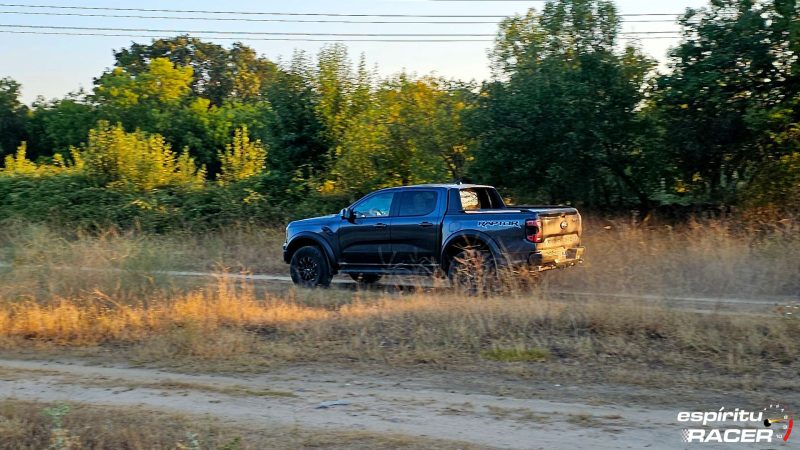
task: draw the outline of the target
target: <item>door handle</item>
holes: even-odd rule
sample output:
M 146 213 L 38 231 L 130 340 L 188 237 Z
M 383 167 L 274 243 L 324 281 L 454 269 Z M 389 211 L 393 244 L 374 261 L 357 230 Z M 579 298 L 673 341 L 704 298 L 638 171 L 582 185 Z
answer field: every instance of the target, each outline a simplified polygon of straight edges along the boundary
M 425 221 L 425 222 L 420 223 L 419 225 L 424 228 L 433 227 L 434 225 L 433 223 Z
M 387 224 L 382 223 L 378 223 L 374 225 L 374 227 L 379 229 L 383 229 L 387 228 Z

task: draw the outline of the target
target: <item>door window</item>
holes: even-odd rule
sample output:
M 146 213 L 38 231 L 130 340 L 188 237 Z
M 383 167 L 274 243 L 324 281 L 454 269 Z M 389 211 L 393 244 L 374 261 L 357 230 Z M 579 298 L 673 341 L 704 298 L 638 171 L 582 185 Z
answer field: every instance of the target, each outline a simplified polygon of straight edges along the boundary
M 417 216 L 425 216 L 433 213 L 436 208 L 437 193 L 432 191 L 412 191 L 403 192 L 400 196 L 400 202 L 398 211 L 398 215 L 402 217 Z
M 391 209 L 392 201 L 395 193 L 389 192 L 387 193 L 377 194 L 362 201 L 353 208 L 354 213 L 357 218 L 384 217 L 389 216 Z

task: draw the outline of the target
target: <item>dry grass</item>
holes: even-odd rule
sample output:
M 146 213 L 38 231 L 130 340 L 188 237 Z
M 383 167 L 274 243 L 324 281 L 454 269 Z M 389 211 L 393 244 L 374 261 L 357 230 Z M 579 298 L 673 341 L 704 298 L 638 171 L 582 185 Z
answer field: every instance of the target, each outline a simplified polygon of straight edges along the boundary
M 1 400 L 0 405 L 0 449 L 17 450 L 57 449 L 61 450 L 106 449 L 134 450 L 169 449 L 239 450 L 324 448 L 335 449 L 417 449 L 478 448 L 467 444 L 419 438 L 372 434 L 363 432 L 313 432 L 292 427 L 260 427 L 251 429 L 220 424 L 210 418 L 179 416 L 141 409 L 101 407 L 76 404 L 47 404 L 9 400 Z
M 580 270 L 548 273 L 544 278 L 545 287 L 595 292 L 669 295 L 737 297 L 795 296 L 800 293 L 800 223 L 788 220 L 762 224 L 712 220 L 694 221 L 678 226 L 661 226 L 633 225 L 618 221 L 589 220 L 585 225 L 584 243 L 587 248 L 586 261 Z
M 112 352 L 134 361 L 190 365 L 200 370 L 256 370 L 276 363 L 316 361 L 444 367 L 475 364 L 562 367 L 570 373 L 575 364 L 610 376 L 629 363 L 645 369 L 632 383 L 663 372 L 658 383 L 675 373 L 753 373 L 772 369 L 796 374 L 800 352 L 800 322 L 774 317 L 702 315 L 598 297 L 580 303 L 558 301 L 546 294 L 550 288 L 604 292 L 700 295 L 796 295 L 800 290 L 800 232 L 793 222 L 780 224 L 770 232 L 750 235 L 728 223 L 691 224 L 679 229 L 589 223 L 586 232 L 587 262 L 583 268 L 545 274 L 544 289 L 520 289 L 487 298 L 466 299 L 449 292 L 395 294 L 380 291 L 300 290 L 284 287 L 271 291 L 238 284 L 222 276 L 208 285 L 205 280 L 178 281 L 156 273 L 165 269 L 204 269 L 216 264 L 269 271 L 285 269 L 279 255 L 282 234 L 273 230 L 231 230 L 218 235 L 157 237 L 112 233 L 100 236 L 62 236 L 40 227 L 21 227 L 0 233 L 6 259 L 19 264 L 0 274 L 0 347 L 7 350 L 50 347 L 86 348 Z M 83 267 L 114 270 L 75 270 Z
M 710 220 L 690 222 L 679 226 L 631 224 L 625 221 L 585 220 L 584 242 L 587 248 L 586 262 L 580 269 L 547 273 L 543 278 L 545 288 L 615 293 L 735 297 L 798 296 L 800 288 L 800 226 L 797 221 L 785 220 L 768 223 Z M 14 263 L 14 268 L 0 267 L 0 298 L 7 300 L 22 298 L 46 301 L 56 298 L 88 296 L 97 291 L 124 301 L 182 293 L 205 281 L 167 276 L 160 272 L 170 270 L 215 271 L 234 273 L 288 273 L 280 252 L 285 232 L 281 229 L 264 229 L 253 227 L 237 227 L 207 234 L 177 234 L 158 236 L 110 231 L 99 235 L 72 235 L 33 225 L 13 225 L 0 228 L 0 262 Z
M 176 234 L 164 236 L 146 235 L 134 232 L 123 233 L 112 230 L 97 235 L 59 233 L 43 225 L 8 225 L 0 228 L 0 261 L 14 267 L 0 267 L 0 298 L 9 299 L 21 298 L 48 301 L 55 298 L 85 296 L 98 291 L 122 300 L 136 300 L 153 295 L 168 295 L 196 286 L 197 279 L 179 279 L 166 275 L 163 271 L 214 271 L 238 273 L 273 273 L 286 270 L 280 253 L 284 230 L 239 227 L 210 234 Z
M 119 349 L 136 361 L 175 364 L 203 361 L 220 370 L 254 370 L 261 366 L 290 362 L 359 362 L 405 366 L 424 364 L 434 367 L 477 364 L 488 359 L 496 364 L 517 363 L 579 364 L 613 367 L 617 364 L 635 363 L 667 370 L 718 373 L 762 373 L 766 370 L 796 370 L 800 353 L 800 321 L 774 317 L 739 317 L 731 315 L 701 315 L 639 304 L 590 301 L 579 306 L 547 299 L 534 292 L 493 298 L 464 299 L 455 295 L 419 294 L 368 299 L 354 298 L 350 303 L 313 305 L 291 296 L 280 297 L 265 293 L 259 296 L 250 288 L 222 280 L 212 289 L 196 290 L 184 295 L 136 304 L 122 304 L 109 299 L 60 300 L 46 305 L 32 301 L 0 304 L 0 345 L 10 350 L 34 346 L 102 347 Z

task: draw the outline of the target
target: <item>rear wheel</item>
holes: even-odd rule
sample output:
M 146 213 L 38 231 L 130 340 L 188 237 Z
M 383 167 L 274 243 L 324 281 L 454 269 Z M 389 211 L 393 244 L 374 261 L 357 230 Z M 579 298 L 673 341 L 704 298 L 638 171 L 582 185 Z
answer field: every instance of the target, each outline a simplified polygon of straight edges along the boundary
M 351 278 L 355 281 L 361 285 L 371 285 L 376 283 L 383 277 L 378 274 L 350 274 Z
M 310 246 L 305 246 L 296 251 L 292 257 L 290 264 L 290 269 L 292 281 L 299 286 L 309 288 L 329 286 L 332 278 L 329 264 L 326 257 L 318 247 Z
M 456 289 L 473 295 L 490 290 L 495 285 L 497 273 L 493 257 L 488 250 L 480 249 L 464 249 L 453 257 L 449 265 L 448 272 L 448 278 L 450 279 L 452 286 Z

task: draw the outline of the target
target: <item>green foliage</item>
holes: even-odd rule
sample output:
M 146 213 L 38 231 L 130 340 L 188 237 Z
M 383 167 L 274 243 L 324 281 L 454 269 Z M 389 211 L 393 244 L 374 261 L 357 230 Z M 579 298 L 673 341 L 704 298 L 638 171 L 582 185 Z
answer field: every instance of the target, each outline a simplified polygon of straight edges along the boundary
M 100 122 L 97 128 L 90 131 L 87 144 L 80 149 L 80 155 L 85 162 L 86 172 L 88 176 L 111 188 L 119 188 L 136 191 L 149 191 L 156 188 L 169 186 L 188 188 L 199 188 L 203 186 L 205 176 L 204 169 L 198 169 L 186 150 L 180 155 L 176 155 L 160 135 L 148 135 L 140 131 L 129 133 L 125 132 L 120 125 L 111 126 L 106 122 Z
M 219 184 L 225 184 L 245 180 L 251 177 L 263 174 L 266 167 L 267 151 L 260 140 L 251 141 L 246 126 L 235 131 L 233 142 L 227 145 L 224 151 L 220 152 L 218 156 L 221 164 L 221 170 L 218 178 Z
M 688 9 L 681 21 L 683 42 L 671 51 L 670 70 L 659 75 L 654 61 L 634 46 L 619 46 L 620 18 L 611 0 L 554 0 L 537 9 L 502 21 L 491 57 L 492 79 L 481 86 L 403 73 L 382 79 L 368 67 L 363 54 L 354 65 L 344 45 L 327 45 L 313 58 L 299 50 L 284 64 L 276 64 L 239 42 L 228 48 L 183 35 L 134 45 L 115 52 L 115 66 L 96 77 L 92 93 L 77 92 L 56 100 L 38 99 L 29 109 L 19 101 L 19 84 L 7 78 L 0 80 L 0 189 L 0 219 L 19 218 L 93 227 L 99 224 L 160 230 L 176 227 L 219 227 L 231 222 L 269 223 L 292 217 L 333 212 L 371 190 L 391 186 L 468 178 L 495 185 L 518 202 L 572 203 L 591 210 L 648 209 L 662 205 L 700 205 L 734 203 L 754 208 L 796 209 L 800 114 L 800 25 L 797 1 L 712 0 L 706 8 Z
M 235 43 L 231 49 L 187 36 L 179 36 L 172 38 L 155 40 L 150 44 L 134 44 L 115 53 L 116 65 L 130 73 L 137 74 L 147 71 L 150 61 L 157 58 L 167 59 L 177 66 L 192 68 L 193 78 L 190 84 L 193 96 L 208 99 L 213 106 L 222 106 L 226 101 L 245 102 L 258 99 L 258 95 L 266 88 L 277 74 L 278 68 L 275 64 L 263 58 L 259 58 L 254 50 L 240 43 Z
M 384 81 L 374 90 L 368 85 L 359 91 L 364 100 L 353 103 L 354 114 L 348 120 L 346 129 L 336 150 L 332 177 L 322 190 L 361 194 L 377 188 L 409 184 L 446 181 L 462 177 L 466 170 L 466 164 L 471 161 L 470 150 L 472 139 L 461 125 L 461 117 L 473 102 L 473 97 L 466 89 L 432 77 L 413 79 L 402 73 L 397 77 Z
M 40 100 L 34 102 L 32 112 L 27 125 L 28 143 L 28 151 L 29 157 L 35 160 L 39 157 L 49 157 L 60 152 L 67 152 L 70 147 L 77 147 L 85 141 L 91 128 L 95 126 L 98 120 L 98 113 L 94 106 L 83 92 L 68 94 L 65 98 L 48 101 Z
M 27 108 L 19 101 L 20 89 L 20 84 L 9 78 L 0 78 L 0 157 L 4 154 L 13 152 L 21 142 L 27 138 L 27 134 L 25 130 L 27 114 Z
M 797 7 L 793 1 L 714 0 L 707 8 L 689 9 L 681 20 L 684 42 L 672 51 L 671 72 L 659 78 L 655 99 L 659 114 L 669 138 L 665 140 L 666 157 L 676 165 L 678 183 L 685 192 L 700 201 L 735 202 L 740 185 L 747 182 L 760 164 L 776 157 L 780 151 L 770 131 L 800 120 L 800 111 L 796 106 L 800 88 L 797 69 Z
M 615 45 L 619 24 L 616 10 L 611 2 L 594 0 L 562 0 L 547 4 L 542 14 L 529 13 L 526 17 L 514 17 L 503 22 L 493 56 L 493 68 L 499 79 L 484 85 L 478 108 L 469 118 L 469 123 L 478 140 L 472 174 L 478 180 L 497 185 L 522 201 L 557 203 L 571 202 L 598 209 L 619 206 L 650 206 L 650 191 L 658 184 L 660 167 L 654 136 L 657 129 L 651 122 L 651 117 L 638 111 L 643 101 L 647 78 L 655 63 L 633 47 L 617 51 Z

